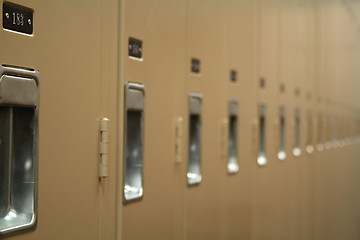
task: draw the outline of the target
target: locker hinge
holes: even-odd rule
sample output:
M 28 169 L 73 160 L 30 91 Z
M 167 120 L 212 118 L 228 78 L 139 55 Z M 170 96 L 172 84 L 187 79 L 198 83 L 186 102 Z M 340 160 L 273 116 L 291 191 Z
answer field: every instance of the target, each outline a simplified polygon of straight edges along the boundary
M 103 178 L 108 177 L 108 164 L 109 144 L 109 140 L 108 125 L 109 119 L 105 118 L 101 118 L 103 119 L 100 119 L 100 136 L 99 155 L 99 178 Z
M 176 119 L 175 130 L 175 162 L 177 163 L 181 163 L 182 159 L 182 140 L 183 130 L 182 128 L 183 120 L 182 118 L 178 118 Z

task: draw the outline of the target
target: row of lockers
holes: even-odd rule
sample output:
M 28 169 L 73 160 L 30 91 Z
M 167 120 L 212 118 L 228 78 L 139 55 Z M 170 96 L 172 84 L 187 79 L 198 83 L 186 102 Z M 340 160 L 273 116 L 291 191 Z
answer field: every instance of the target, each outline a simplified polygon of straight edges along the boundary
M 0 11 L 3 15 L 0 36 L 0 119 L 2 127 L 0 131 L 0 233 L 7 239 L 107 239 L 127 240 L 150 239 L 251 239 L 256 240 L 287 239 L 359 239 L 360 194 L 359 187 L 359 153 L 360 117 L 358 95 L 360 91 L 359 79 L 360 39 L 357 13 L 360 8 L 358 2 L 343 0 L 135 0 L 69 1 L 16 0 L 1 2 Z
M 293 156 L 298 157 L 303 153 L 311 154 L 316 150 L 320 152 L 327 149 L 342 147 L 352 143 L 356 143 L 360 134 L 360 122 L 340 122 L 336 116 L 328 116 L 324 125 L 322 115 L 318 112 L 317 117 L 316 133 L 315 131 L 313 111 L 308 110 L 306 118 L 302 117 L 298 108 L 294 110 L 294 115 L 289 124 L 285 113 L 285 106 L 280 106 L 278 119 L 273 120 L 276 136 L 272 138 L 275 142 L 274 146 L 278 160 L 285 160 L 290 148 Z M 124 202 L 135 200 L 143 197 L 143 160 L 144 132 L 146 115 L 144 114 L 145 100 L 145 85 L 128 82 L 125 93 L 125 133 L 124 137 L 125 149 L 124 184 Z M 201 169 L 201 156 L 202 148 L 207 152 L 207 146 L 202 146 L 202 122 L 208 120 L 202 118 L 203 96 L 198 93 L 189 93 L 189 104 L 187 144 L 188 154 L 186 154 L 188 168 L 187 173 L 187 185 L 199 184 L 202 180 Z M 221 149 L 221 156 L 227 158 L 227 173 L 232 174 L 238 172 L 239 168 L 238 154 L 239 150 L 238 137 L 246 137 L 239 132 L 239 122 L 243 122 L 239 116 L 238 99 L 230 99 L 228 103 L 228 119 L 218 119 L 221 124 L 221 137 L 218 141 Z M 254 123 L 255 132 L 251 133 L 259 136 L 252 136 L 255 146 L 251 147 L 257 151 L 257 164 L 264 167 L 267 163 L 266 140 L 266 131 L 269 119 L 266 118 L 266 104 L 262 102 L 259 106 L 259 116 Z M 181 163 L 183 156 L 182 136 L 184 136 L 182 118 L 178 118 L 176 123 L 175 138 L 175 154 L 176 162 Z M 314 131 L 317 137 L 314 138 Z
M 360 138 L 360 122 L 340 122 L 336 116 L 330 116 L 324 123 L 321 113 L 317 114 L 316 139 L 314 141 L 314 117 L 309 109 L 305 124 L 301 123 L 305 120 L 301 115 L 298 107 L 294 110 L 294 115 L 289 124 L 285 117 L 285 106 L 280 106 L 279 111 L 279 116 L 274 122 L 276 136 L 272 138 L 275 142 L 274 146 L 277 154 L 277 159 L 282 161 L 286 159 L 290 148 L 293 156 L 298 157 L 302 154 L 313 154 L 315 150 L 320 151 L 334 149 L 351 144 L 359 143 Z M 144 140 L 145 118 L 144 109 L 146 104 L 145 97 L 145 85 L 127 82 L 125 93 L 125 119 L 124 144 L 125 148 L 124 171 L 124 203 L 143 198 L 143 170 Z M 207 146 L 202 145 L 202 123 L 208 119 L 202 119 L 203 96 L 199 93 L 189 93 L 188 106 L 189 113 L 188 117 L 187 144 L 188 153 L 184 154 L 187 162 L 187 182 L 188 186 L 200 184 L 202 180 L 201 168 L 202 162 L 207 163 L 201 159 L 202 151 L 207 151 Z M 221 124 L 221 137 L 218 141 L 221 149 L 221 157 L 227 158 L 227 173 L 233 174 L 239 171 L 239 136 L 246 137 L 238 131 L 240 122 L 244 122 L 239 117 L 238 101 L 231 98 L 228 102 L 228 119 L 218 119 Z M 262 167 L 266 165 L 269 157 L 266 150 L 267 146 L 266 140 L 268 121 L 266 117 L 266 104 L 262 102 L 259 106 L 259 115 L 254 124 L 255 130 L 251 138 L 256 139 L 252 148 L 257 151 L 257 164 Z M 180 164 L 183 158 L 183 123 L 182 118 L 178 118 L 176 124 L 174 149 L 176 162 Z M 151 140 L 156 141 L 156 137 Z
M 359 106 L 355 97 L 359 88 L 356 78 L 359 74 L 355 63 L 359 56 L 355 24 L 349 18 L 341 0 L 329 4 L 324 1 L 183 1 L 176 4 L 162 2 L 161 8 L 151 1 L 143 10 L 125 12 L 122 22 L 132 24 L 122 32 L 122 50 L 128 54 L 122 56 L 122 83 L 137 82 L 146 86 L 145 109 L 144 169 L 143 198 L 139 201 L 127 202 L 121 207 L 123 220 L 121 236 L 126 239 L 156 238 L 175 239 L 332 239 L 342 238 L 354 239 L 358 237 L 355 228 L 350 227 L 346 232 L 345 222 L 354 221 L 359 211 L 353 206 L 358 198 L 357 184 L 349 179 L 357 170 L 357 145 L 329 149 L 334 140 L 358 135 Z M 238 167 L 228 159 L 236 151 L 229 149 L 232 141 L 230 131 L 235 122 L 230 105 L 232 98 L 237 102 L 237 114 Z M 201 152 L 197 152 L 197 145 L 191 146 L 193 133 L 199 120 L 195 115 L 190 100 L 194 95 L 201 103 Z M 129 39 L 135 39 L 143 43 L 141 61 L 128 56 Z M 177 158 L 177 130 L 180 123 L 182 131 L 181 144 L 182 153 L 181 158 Z M 136 3 L 125 2 L 124 9 L 136 9 Z M 340 207 L 347 213 L 351 207 L 356 213 L 352 216 L 339 212 Z M 281 151 L 281 129 L 283 129 L 285 151 Z M 193 154 L 201 158 L 201 168 L 196 168 L 196 157 L 192 158 Z M 143 232 L 134 232 L 133 225 L 142 226 Z M 313 154 L 306 153 L 307 147 L 313 145 Z M 301 155 L 296 157 L 292 152 L 301 149 Z M 149 12 L 144 9 L 152 9 L 150 21 L 146 16 Z M 278 160 L 279 152 L 282 159 L 286 153 L 285 161 Z M 167 231 L 159 230 L 158 226 L 166 227 Z M 351 53 L 346 49 L 356 45 Z

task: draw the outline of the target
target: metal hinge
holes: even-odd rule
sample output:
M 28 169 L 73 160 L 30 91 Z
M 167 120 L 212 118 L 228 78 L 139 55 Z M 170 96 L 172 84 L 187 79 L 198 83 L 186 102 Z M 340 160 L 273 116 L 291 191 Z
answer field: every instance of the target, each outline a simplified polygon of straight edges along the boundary
M 109 144 L 109 140 L 108 125 L 109 119 L 105 118 L 101 118 L 103 119 L 100 119 L 100 136 L 99 155 L 99 178 L 103 178 L 108 177 L 108 164 Z
M 182 159 L 182 140 L 183 130 L 182 128 L 183 120 L 182 118 L 178 118 L 176 119 L 175 132 L 175 162 L 177 163 L 181 163 Z

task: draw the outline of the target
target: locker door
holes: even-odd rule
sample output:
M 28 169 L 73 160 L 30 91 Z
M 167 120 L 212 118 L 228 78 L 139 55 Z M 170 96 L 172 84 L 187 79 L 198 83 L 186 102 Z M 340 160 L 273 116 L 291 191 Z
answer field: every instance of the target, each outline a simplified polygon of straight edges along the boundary
M 299 211 L 297 215 L 298 221 L 297 233 L 301 238 L 306 239 L 310 238 L 309 226 L 309 219 L 310 209 L 309 205 L 310 195 L 310 181 L 309 168 L 310 160 L 308 152 L 306 151 L 308 132 L 308 127 L 310 127 L 309 117 L 310 111 L 307 107 L 307 101 L 309 101 L 311 96 L 306 85 L 307 81 L 312 81 L 312 70 L 313 64 L 310 63 L 315 59 L 309 57 L 314 52 L 311 48 L 312 44 L 311 40 L 314 33 L 310 26 L 314 26 L 309 21 L 308 12 L 312 10 L 312 5 L 310 1 L 296 1 L 295 4 L 296 8 L 295 21 L 295 52 L 296 56 L 295 67 L 296 77 L 294 83 L 295 90 L 294 107 L 297 115 L 295 117 L 295 130 L 296 130 L 294 138 L 293 155 L 297 152 L 301 154 L 295 158 L 297 169 L 296 184 L 298 187 L 297 195 L 296 195 Z
M 344 148 L 338 148 L 336 143 L 333 139 L 337 131 L 336 121 L 338 114 L 338 108 L 345 109 L 355 115 L 359 105 L 357 100 L 353 99 L 353 93 L 355 89 L 359 89 L 356 75 L 360 71 L 352 65 L 355 58 L 359 59 L 359 43 L 354 34 L 357 30 L 353 16 L 351 17 L 353 11 L 358 12 L 359 6 L 357 2 L 356 4 L 341 2 L 335 2 L 329 5 L 326 1 L 318 1 L 319 17 L 319 44 L 320 50 L 319 59 L 320 63 L 319 75 L 320 87 L 319 92 L 321 91 L 323 100 L 321 106 L 324 119 L 324 127 L 325 147 L 323 151 L 319 152 L 318 163 L 318 192 L 316 192 L 317 202 L 317 229 L 316 234 L 319 239 L 335 239 L 341 236 L 348 239 L 355 239 L 359 237 L 359 233 L 348 223 L 356 221 L 353 214 L 347 214 L 350 212 L 358 212 L 357 205 L 353 203 L 359 200 L 359 194 L 358 187 L 352 184 L 359 181 L 353 178 L 358 175 L 353 171 L 358 171 L 359 167 L 357 160 L 359 155 L 358 146 L 353 148 L 349 147 L 346 151 L 342 152 Z M 344 103 L 339 106 L 339 101 Z M 339 50 L 335 50 L 337 45 Z M 344 64 L 347 62 L 351 64 Z
M 317 184 L 316 173 L 316 157 L 317 159 L 316 142 L 317 123 L 316 121 L 318 105 L 317 102 L 317 85 L 318 75 L 317 68 L 318 66 L 317 59 L 318 50 L 316 45 L 317 37 L 316 32 L 317 32 L 315 3 L 312 1 L 307 1 L 303 9 L 307 23 L 307 35 L 308 37 L 305 41 L 305 49 L 307 49 L 305 59 L 307 69 L 309 74 L 304 81 L 304 90 L 305 90 L 303 98 L 305 98 L 304 110 L 304 114 L 303 118 L 305 130 L 304 133 L 304 148 L 306 156 L 307 166 L 303 171 L 307 172 L 308 176 L 307 186 L 308 200 L 307 210 L 308 212 L 306 229 L 307 227 L 308 238 L 315 238 L 315 228 L 316 230 L 315 221 L 316 212 L 315 203 L 316 198 L 315 196 Z
M 186 181 L 185 173 L 186 163 L 184 142 L 185 130 L 185 103 L 186 99 L 184 90 L 185 84 L 185 1 L 169 1 L 127 0 L 121 2 L 121 14 L 120 18 L 121 30 L 119 43 L 120 65 L 120 83 L 119 111 L 123 117 L 119 118 L 119 145 L 118 167 L 117 203 L 118 213 L 116 229 L 118 239 L 128 240 L 133 239 L 183 239 L 183 191 Z M 141 86 L 143 92 L 139 98 L 135 97 L 136 93 L 127 86 L 136 85 Z M 139 130 L 142 137 L 142 145 L 131 147 L 136 139 L 132 139 Z M 142 123 L 133 125 L 135 120 L 127 117 L 136 112 L 142 116 Z M 132 156 L 142 152 L 142 161 L 132 163 Z M 134 192 L 141 190 L 132 200 L 126 194 L 134 186 Z M 141 101 L 142 108 L 128 106 Z M 137 173 L 136 168 L 142 168 L 142 176 Z M 128 99 L 131 94 L 134 98 Z M 131 178 L 139 180 L 134 182 Z
M 226 94 L 225 105 L 229 101 L 237 101 L 237 113 L 236 117 L 237 121 L 237 130 L 236 128 L 237 139 L 236 150 L 237 154 L 238 170 L 236 173 L 227 175 L 223 184 L 225 189 L 224 195 L 226 199 L 226 215 L 227 233 L 228 239 L 251 239 L 251 216 L 252 212 L 251 203 L 251 170 L 254 163 L 252 156 L 251 147 L 252 132 L 249 124 L 252 120 L 254 102 L 252 98 L 252 81 L 254 78 L 254 73 L 255 43 L 254 39 L 255 29 L 255 1 L 238 1 L 228 0 L 226 8 L 227 30 L 226 48 L 227 52 L 226 67 L 224 71 L 228 74 L 223 81 L 226 86 Z M 231 110 L 229 107 L 228 120 L 228 134 L 231 135 Z M 229 135 L 227 144 L 230 145 L 231 139 Z M 236 78 L 231 78 L 235 72 Z M 228 158 L 232 155 L 228 152 Z
M 280 11 L 279 10 L 279 1 L 258 1 L 256 7 L 256 41 L 257 45 L 256 60 L 256 74 L 253 80 L 253 102 L 251 107 L 255 110 L 254 118 L 256 119 L 257 123 L 255 134 L 257 139 L 252 157 L 253 161 L 252 168 L 252 184 L 253 228 L 252 237 L 255 239 L 265 239 L 269 238 L 280 239 L 282 234 L 281 229 L 281 219 L 282 199 L 281 193 L 282 189 L 281 168 L 282 164 L 277 157 L 277 151 L 275 143 L 275 121 L 278 116 L 278 106 L 276 98 L 277 94 L 279 59 L 278 53 L 279 41 L 279 29 L 278 24 Z
M 225 2 L 214 0 L 212 1 L 186 1 L 187 6 L 186 57 L 186 89 L 187 93 L 196 93 L 202 95 L 201 128 L 201 158 L 200 163 L 202 177 L 201 182 L 196 185 L 188 185 L 185 190 L 185 213 L 186 239 L 219 239 L 226 238 L 227 231 L 226 214 L 226 199 L 223 197 L 224 181 L 227 175 L 226 159 L 221 154 L 221 127 L 223 119 L 227 119 L 227 100 L 225 96 L 225 86 L 229 77 L 228 72 L 224 69 L 226 61 L 225 40 Z M 199 72 L 193 71 L 190 67 L 194 60 L 199 60 L 200 64 L 200 68 Z M 186 124 L 190 128 L 190 121 Z
M 279 75 L 280 79 L 284 85 L 284 89 L 278 89 L 283 92 L 279 95 L 285 109 L 285 118 L 286 124 L 285 131 L 285 150 L 287 154 L 286 160 L 283 161 L 283 180 L 282 184 L 283 188 L 283 198 L 281 202 L 283 206 L 282 217 L 282 224 L 284 227 L 282 233 L 284 239 L 296 237 L 298 233 L 297 229 L 298 225 L 298 203 L 299 203 L 297 191 L 298 187 L 296 179 L 298 170 L 298 165 L 292 152 L 294 148 L 295 116 L 295 99 L 296 97 L 295 84 L 297 76 L 296 73 L 296 67 L 295 36 L 296 31 L 295 24 L 295 17 L 297 13 L 296 1 L 280 1 L 281 7 L 281 12 L 279 25 L 281 37 L 279 38 L 280 44 L 280 66 Z
M 112 25 L 117 13 L 116 1 L 49 1 L 28 1 L 16 0 L 17 6 L 23 6 L 33 14 L 32 20 L 18 11 L 3 11 L 4 1 L 0 3 L 0 12 L 6 17 L 6 12 L 11 17 L 16 16 L 15 23 L 22 25 L 17 19 L 27 20 L 22 24 L 33 25 L 33 32 L 23 34 L 16 30 L 9 31 L 3 28 L 0 31 L 0 64 L 13 67 L 22 71 L 39 71 L 41 80 L 39 112 L 39 155 L 37 179 L 38 183 L 37 206 L 37 227 L 31 231 L 15 233 L 8 239 L 110 239 L 107 229 L 112 223 L 107 221 L 113 218 L 114 205 L 108 197 L 115 182 L 107 177 L 99 181 L 99 120 L 103 117 L 111 117 L 109 103 L 116 95 L 108 87 L 116 82 L 116 55 L 108 54 L 109 49 L 116 50 L 116 45 L 112 44 L 110 37 L 116 37 L 116 26 Z M 17 165 L 19 176 L 32 167 L 31 162 Z M 20 158 L 24 152 L 18 149 L 13 152 Z M 20 185 L 32 182 L 28 179 L 21 181 Z M 21 209 L 27 207 L 22 202 L 18 202 Z M 115 148 L 112 148 L 111 156 L 115 157 Z M 16 131 L 25 126 L 19 125 Z M 14 191 L 16 191 L 17 185 L 13 185 Z M 110 166 L 115 163 L 110 159 Z M 108 207 L 112 210 L 107 213 Z

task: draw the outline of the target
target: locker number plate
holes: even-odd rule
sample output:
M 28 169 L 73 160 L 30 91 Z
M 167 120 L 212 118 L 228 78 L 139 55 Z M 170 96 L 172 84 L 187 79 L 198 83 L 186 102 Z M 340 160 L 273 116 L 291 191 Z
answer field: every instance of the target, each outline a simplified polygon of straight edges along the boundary
M 33 10 L 28 8 L 11 3 L 7 2 L 3 2 L 3 28 L 5 29 L 14 31 L 31 35 L 33 32 Z
M 129 43 L 128 47 L 129 51 L 129 56 L 134 58 L 141 59 L 142 57 L 142 41 L 133 38 L 129 38 Z

